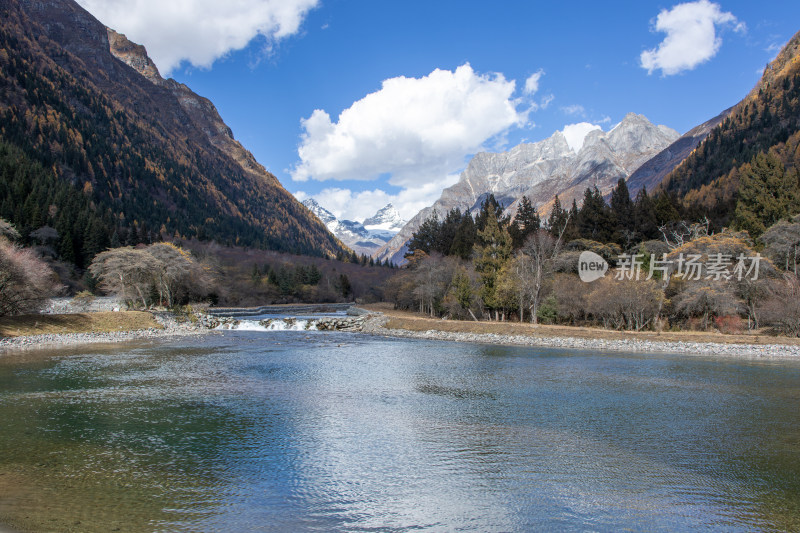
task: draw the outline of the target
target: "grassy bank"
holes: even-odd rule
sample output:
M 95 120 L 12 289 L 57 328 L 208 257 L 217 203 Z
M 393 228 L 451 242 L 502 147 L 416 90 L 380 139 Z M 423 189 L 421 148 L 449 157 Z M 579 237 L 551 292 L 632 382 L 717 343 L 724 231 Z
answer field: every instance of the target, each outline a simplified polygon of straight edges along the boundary
M 755 345 L 781 345 L 800 346 L 800 339 L 759 334 L 750 334 L 730 335 L 719 333 L 687 331 L 675 332 L 655 332 L 649 331 L 635 332 L 610 330 L 599 328 L 543 325 L 532 325 L 531 323 L 446 320 L 428 317 L 418 313 L 394 310 L 391 304 L 368 304 L 358 306 L 369 310 L 381 312 L 389 318 L 384 327 L 391 329 L 396 329 L 414 332 L 423 332 L 431 330 L 452 333 L 492 334 L 536 337 L 594 339 L 617 341 L 629 340 L 663 342 L 707 343 Z
M 162 329 L 161 325 L 156 321 L 151 313 L 136 311 L 127 312 L 103 312 L 74 314 L 34 315 L 26 315 L 0 318 L 0 337 L 13 337 L 52 334 L 87 333 L 105 333 L 143 330 L 153 328 Z

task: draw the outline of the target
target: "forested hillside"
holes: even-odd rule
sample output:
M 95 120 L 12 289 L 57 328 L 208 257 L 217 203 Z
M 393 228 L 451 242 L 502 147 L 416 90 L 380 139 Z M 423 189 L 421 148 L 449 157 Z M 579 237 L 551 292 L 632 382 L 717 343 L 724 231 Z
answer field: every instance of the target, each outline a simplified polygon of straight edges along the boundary
M 73 2 L 66 0 L 39 2 L 0 0 L 0 216 L 17 225 L 24 241 L 49 240 L 63 259 L 85 267 L 93 255 L 111 244 L 148 243 L 168 235 L 305 254 L 332 256 L 346 249 L 230 136 L 229 142 L 250 158 L 245 165 L 240 154 L 227 153 L 211 140 L 212 133 L 203 131 L 199 119 L 186 112 L 172 91 L 158 86 L 110 54 L 106 28 Z
M 753 229 L 752 224 L 745 223 L 736 213 L 742 188 L 752 183 L 758 167 L 764 168 L 764 158 L 772 159 L 771 168 L 782 175 L 775 178 L 780 182 L 785 176 L 789 183 L 796 180 L 800 157 L 800 37 L 799 32 L 789 42 L 773 62 L 768 65 L 761 80 L 749 95 L 735 107 L 729 116 L 717 127 L 708 136 L 686 160 L 664 179 L 661 185 L 663 189 L 678 196 L 686 204 L 708 214 L 715 226 L 720 227 L 738 223 L 743 229 Z M 765 220 L 763 225 L 768 226 L 776 221 Z

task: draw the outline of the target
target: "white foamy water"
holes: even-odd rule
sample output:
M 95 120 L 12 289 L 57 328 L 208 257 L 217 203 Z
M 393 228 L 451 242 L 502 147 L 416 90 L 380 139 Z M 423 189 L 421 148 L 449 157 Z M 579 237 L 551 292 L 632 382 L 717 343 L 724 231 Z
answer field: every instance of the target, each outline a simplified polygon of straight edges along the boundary
M 229 326 L 223 325 L 217 329 L 229 329 L 241 331 L 298 331 L 317 330 L 317 320 L 313 319 L 279 318 L 274 319 L 267 319 L 259 321 L 253 320 L 240 320 L 238 324 Z

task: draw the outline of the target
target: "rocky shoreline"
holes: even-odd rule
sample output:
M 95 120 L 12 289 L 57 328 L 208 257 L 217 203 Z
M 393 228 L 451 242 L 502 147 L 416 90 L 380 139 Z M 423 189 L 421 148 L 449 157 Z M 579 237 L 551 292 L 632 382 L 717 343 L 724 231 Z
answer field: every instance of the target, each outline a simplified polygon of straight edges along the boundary
M 197 324 L 189 322 L 179 322 L 170 312 L 152 313 L 156 321 L 163 326 L 163 329 L 152 328 L 141 330 L 93 333 L 48 334 L 16 337 L 0 337 L 0 352 L 17 349 L 54 348 L 77 345 L 114 343 L 141 340 L 181 336 L 198 335 L 212 333 L 212 331 Z
M 363 333 L 379 336 L 471 343 L 556 348 L 575 350 L 657 353 L 673 353 L 686 355 L 731 357 L 761 359 L 800 359 L 800 346 L 794 345 L 773 344 L 769 345 L 659 341 L 629 339 L 625 340 L 591 339 L 572 337 L 529 336 L 521 335 L 504 335 L 489 333 L 477 333 L 449 332 L 436 330 L 418 331 L 384 328 L 387 318 L 380 315 L 371 315 L 364 325 Z
M 776 344 L 763 345 L 702 342 L 623 339 L 616 340 L 562 336 L 509 335 L 491 333 L 446 332 L 434 329 L 415 331 L 403 329 L 391 329 L 384 326 L 390 318 L 382 313 L 353 308 L 347 317 L 322 317 L 314 322 L 312 329 L 323 331 L 343 331 L 383 337 L 393 337 L 454 342 L 520 346 L 558 348 L 577 350 L 652 353 L 673 353 L 689 355 L 732 357 L 759 359 L 800 359 L 800 345 Z M 0 338 L 0 352 L 20 348 L 59 347 L 95 343 L 110 343 L 193 335 L 203 335 L 236 328 L 240 321 L 238 318 L 200 315 L 197 320 L 180 322 L 170 313 L 154 313 L 154 317 L 164 328 L 156 329 L 102 333 L 51 334 L 22 337 Z M 259 322 L 264 328 L 276 319 L 270 319 Z

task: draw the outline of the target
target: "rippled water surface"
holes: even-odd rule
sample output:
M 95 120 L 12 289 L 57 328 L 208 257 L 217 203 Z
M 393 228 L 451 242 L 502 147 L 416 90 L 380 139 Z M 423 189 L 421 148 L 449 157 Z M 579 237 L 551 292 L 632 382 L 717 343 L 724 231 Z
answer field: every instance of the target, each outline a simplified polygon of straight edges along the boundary
M 341 333 L 236 331 L 202 338 L 0 356 L 0 523 L 25 531 L 384 531 L 685 530 L 800 530 L 800 363 L 710 359 L 681 356 L 581 352 L 372 338 Z

